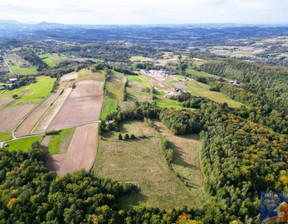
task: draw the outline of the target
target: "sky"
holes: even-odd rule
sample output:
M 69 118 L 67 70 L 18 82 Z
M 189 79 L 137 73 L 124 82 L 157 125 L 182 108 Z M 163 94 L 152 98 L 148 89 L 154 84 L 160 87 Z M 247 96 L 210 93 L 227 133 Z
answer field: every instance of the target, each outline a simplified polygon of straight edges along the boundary
M 43 21 L 67 24 L 91 24 L 95 25 L 102 24 L 180 24 L 213 23 L 230 23 L 253 24 L 288 24 L 288 0 L 76 0 L 0 0 L 0 20 L 16 20 L 22 22 L 29 22 L 38 23 Z

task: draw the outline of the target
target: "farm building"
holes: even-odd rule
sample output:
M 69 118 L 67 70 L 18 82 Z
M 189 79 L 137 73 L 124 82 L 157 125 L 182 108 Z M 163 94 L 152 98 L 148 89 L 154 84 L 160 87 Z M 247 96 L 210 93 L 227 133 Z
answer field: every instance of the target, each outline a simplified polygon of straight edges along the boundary
M 170 95 L 178 95 L 182 93 L 189 93 L 185 90 L 179 89 L 174 88 L 168 91 L 169 96 Z
M 14 83 L 17 81 L 17 78 L 11 78 L 7 80 L 6 81 L 7 84 Z
M 238 86 L 242 86 L 244 85 L 237 80 L 234 81 L 232 80 L 227 83 L 230 85 Z
M 23 64 L 19 67 L 23 68 L 27 68 L 29 66 L 27 64 Z

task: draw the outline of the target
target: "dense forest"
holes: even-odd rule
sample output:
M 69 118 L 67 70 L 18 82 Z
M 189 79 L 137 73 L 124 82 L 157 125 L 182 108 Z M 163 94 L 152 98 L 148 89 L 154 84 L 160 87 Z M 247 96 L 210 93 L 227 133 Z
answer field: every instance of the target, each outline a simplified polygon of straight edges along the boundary
M 202 144 L 202 160 L 203 170 L 206 176 L 205 188 L 211 195 L 215 196 L 215 204 L 208 206 L 202 212 L 207 215 L 201 219 L 205 223 L 227 223 L 234 220 L 242 221 L 244 223 L 257 223 L 259 220 L 259 191 L 270 190 L 284 190 L 288 187 L 286 179 L 288 177 L 286 171 L 288 167 L 287 161 L 288 157 L 287 151 L 288 143 L 286 136 L 275 132 L 270 128 L 254 122 L 248 117 L 244 119 L 241 115 L 247 113 L 247 109 L 243 107 L 239 109 L 234 109 L 230 108 L 225 104 L 217 104 L 198 97 L 192 97 L 182 104 L 191 105 L 195 101 L 198 109 L 199 101 L 202 102 L 199 110 L 195 111 L 167 109 L 160 109 L 154 105 L 146 104 L 132 110 L 124 111 L 109 115 L 106 119 L 112 119 L 118 122 L 106 125 L 102 122 L 101 131 L 106 131 L 117 130 L 119 122 L 129 119 L 141 119 L 148 118 L 161 120 L 174 134 L 178 135 L 196 133 L 200 133 L 200 137 Z
M 161 223 L 183 223 L 189 220 L 189 223 L 200 224 L 200 221 L 192 221 L 190 213 L 198 217 L 202 215 L 201 211 L 176 210 L 174 209 L 168 212 L 154 208 L 146 208 L 126 211 L 118 209 L 117 202 L 121 196 L 139 190 L 136 186 L 129 184 L 121 184 L 106 178 L 102 179 L 95 177 L 83 170 L 68 174 L 61 178 L 57 177 L 54 172 L 48 172 L 45 166 L 43 151 L 39 149 L 39 143 L 35 142 L 26 154 L 20 151 L 10 152 L 4 149 L 0 149 L 0 169 L 0 223 L 6 224 L 23 223 L 95 223 L 152 223 L 156 224 Z

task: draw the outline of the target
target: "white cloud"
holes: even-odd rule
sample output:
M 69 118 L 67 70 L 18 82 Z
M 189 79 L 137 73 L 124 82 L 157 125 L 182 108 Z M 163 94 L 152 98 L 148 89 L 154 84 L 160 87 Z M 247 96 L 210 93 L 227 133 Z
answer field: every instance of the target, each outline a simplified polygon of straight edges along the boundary
M 277 0 L 277 4 L 272 0 L 176 0 L 142 0 L 138 1 L 132 0 L 100 0 L 81 0 L 51 0 L 47 1 L 33 0 L 26 1 L 20 0 L 1 0 L 0 5 L 1 14 L 0 19 L 41 22 L 42 21 L 79 24 L 134 24 L 157 23 L 253 23 L 285 23 L 288 18 L 286 14 L 288 7 L 288 1 L 284 0 Z

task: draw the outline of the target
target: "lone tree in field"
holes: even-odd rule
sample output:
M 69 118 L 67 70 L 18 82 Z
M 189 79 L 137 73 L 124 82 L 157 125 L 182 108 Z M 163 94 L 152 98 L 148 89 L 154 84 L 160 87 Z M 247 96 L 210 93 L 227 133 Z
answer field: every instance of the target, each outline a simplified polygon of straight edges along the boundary
M 131 134 L 130 137 L 130 139 L 136 139 L 135 135 L 133 134 Z
M 15 99 L 19 96 L 16 94 L 12 95 L 13 98 Z
M 129 140 L 129 135 L 127 134 L 125 134 L 124 140 Z
M 118 136 L 118 140 L 123 140 L 122 135 L 120 133 Z

